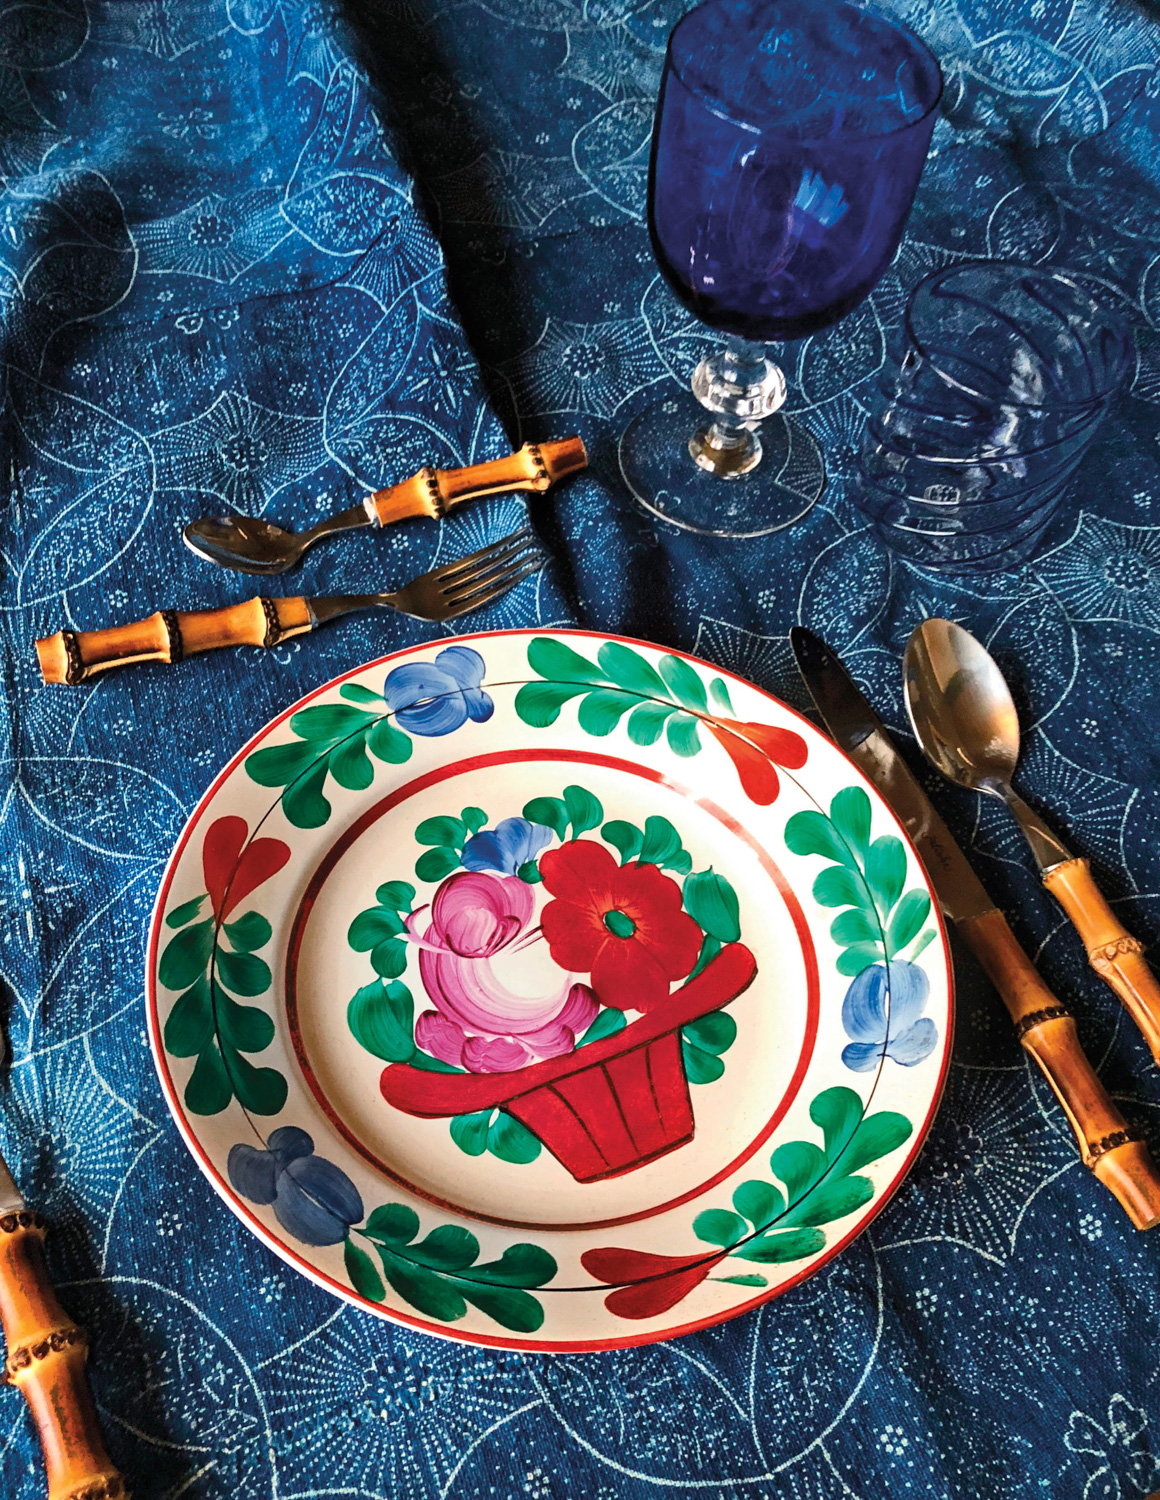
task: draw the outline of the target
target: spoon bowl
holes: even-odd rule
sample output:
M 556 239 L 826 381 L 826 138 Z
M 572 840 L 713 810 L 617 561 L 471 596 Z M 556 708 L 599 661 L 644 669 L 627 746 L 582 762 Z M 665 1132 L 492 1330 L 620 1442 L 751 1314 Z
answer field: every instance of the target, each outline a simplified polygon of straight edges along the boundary
M 238 515 L 219 518 L 204 517 L 193 521 L 184 529 L 183 538 L 189 548 L 203 558 L 236 571 L 254 574 L 276 574 L 289 570 L 299 558 L 304 548 L 301 538 L 281 526 L 258 518 Z

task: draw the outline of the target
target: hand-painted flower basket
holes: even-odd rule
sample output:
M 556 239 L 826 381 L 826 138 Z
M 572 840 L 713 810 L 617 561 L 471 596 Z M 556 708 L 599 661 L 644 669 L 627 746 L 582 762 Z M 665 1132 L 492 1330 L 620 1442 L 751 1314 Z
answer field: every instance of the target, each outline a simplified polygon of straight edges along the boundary
M 380 1087 L 386 1101 L 406 1113 L 426 1119 L 459 1115 L 500 1106 L 525 1124 L 579 1182 L 594 1182 L 626 1173 L 687 1143 L 693 1137 L 694 1124 L 681 1044 L 681 1028 L 699 1017 L 728 1004 L 746 989 L 757 973 L 753 954 L 741 943 L 728 944 L 700 974 L 671 995 L 669 1003 L 644 1016 L 617 1033 L 569 1053 L 506 1074 L 438 1073 L 398 1063 L 384 1069 Z

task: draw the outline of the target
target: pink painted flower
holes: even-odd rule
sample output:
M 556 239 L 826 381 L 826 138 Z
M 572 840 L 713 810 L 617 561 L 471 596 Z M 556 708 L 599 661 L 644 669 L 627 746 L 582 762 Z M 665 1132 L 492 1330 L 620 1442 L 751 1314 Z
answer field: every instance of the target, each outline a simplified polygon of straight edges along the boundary
M 533 888 L 517 877 L 467 872 L 454 874 L 441 884 L 430 907 L 430 923 L 420 932 L 425 907 L 408 918 L 409 937 L 419 948 L 419 967 L 424 986 L 436 1009 L 419 1015 L 414 1032 L 417 1045 L 441 1060 L 477 1073 L 507 1072 L 572 1051 L 577 1037 L 594 1019 L 598 1008 L 591 990 L 551 964 L 543 944 L 518 945 L 516 940 L 527 934 L 535 903 Z

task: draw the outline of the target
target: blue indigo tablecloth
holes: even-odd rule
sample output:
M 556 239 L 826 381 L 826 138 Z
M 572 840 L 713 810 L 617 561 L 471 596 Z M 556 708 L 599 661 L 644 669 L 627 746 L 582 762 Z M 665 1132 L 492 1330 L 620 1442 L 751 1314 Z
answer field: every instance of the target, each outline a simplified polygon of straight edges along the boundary
M 582 431 L 594 468 L 534 513 L 555 563 L 469 627 L 577 622 L 691 649 L 803 707 L 786 634 L 799 621 L 826 635 L 900 732 L 899 650 L 919 618 L 944 613 L 981 634 L 1014 676 L 1027 729 L 1023 785 L 1093 861 L 1125 922 L 1150 941 L 1160 935 L 1160 340 L 1160 29 L 1153 0 L 895 0 L 944 60 L 949 85 L 907 239 L 883 284 L 838 327 L 791 348 L 792 405 L 826 448 L 831 482 L 806 520 L 765 542 L 713 543 L 650 524 L 618 481 L 614 444 L 635 409 L 685 378 L 705 339 L 660 284 L 642 218 L 649 132 L 664 43 L 680 0 L 41 0 L 0 10 L 0 304 L 3 318 L 0 541 L 4 742 L 0 821 L 0 993 L 11 1055 L 0 1089 L 3 1147 L 28 1194 L 52 1218 L 51 1265 L 69 1309 L 94 1331 L 92 1375 L 110 1446 L 141 1498 L 412 1497 L 937 1500 L 1127 1500 L 1160 1488 L 1160 1238 L 1140 1236 L 1079 1165 L 1061 1114 L 1026 1065 L 993 993 L 964 968 L 954 1063 L 938 1124 L 908 1183 L 866 1234 L 820 1274 L 756 1314 L 665 1346 L 572 1358 L 481 1352 L 392 1327 L 332 1300 L 267 1252 L 217 1201 L 169 1122 L 148 1052 L 142 999 L 144 929 L 167 851 L 216 768 L 269 717 L 340 669 L 439 632 L 399 618 L 357 618 L 272 651 L 223 652 L 179 668 L 132 669 L 75 691 L 40 687 L 32 645 L 38 635 L 243 597 L 243 581 L 194 562 L 179 536 L 189 517 L 234 506 L 302 526 L 421 465 L 493 457 L 518 440 Z M 926 270 L 979 254 L 1022 258 L 1092 277 L 1134 325 L 1139 366 L 1040 558 L 1019 572 L 948 582 L 891 560 L 849 501 L 851 452 L 907 290 Z M 1051 982 L 1075 1004 L 1085 1045 L 1127 1115 L 1160 1145 L 1160 1081 L 1141 1041 L 1088 970 L 1003 811 L 938 786 L 937 798 Z M 387 586 L 508 530 L 523 506 L 510 499 L 313 552 L 298 577 L 307 592 Z M 15 1500 L 43 1494 L 40 1459 L 21 1397 L 0 1400 L 0 1489 Z

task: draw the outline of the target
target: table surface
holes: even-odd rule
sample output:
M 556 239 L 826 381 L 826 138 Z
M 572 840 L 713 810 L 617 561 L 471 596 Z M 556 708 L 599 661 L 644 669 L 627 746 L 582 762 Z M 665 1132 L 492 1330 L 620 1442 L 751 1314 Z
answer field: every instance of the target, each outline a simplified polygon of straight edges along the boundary
M 291 0 L 51 0 L 0 14 L 0 291 L 4 307 L 2 500 L 4 756 L 0 832 L 0 990 L 12 1057 L 0 1086 L 2 1145 L 28 1195 L 52 1220 L 51 1263 L 67 1307 L 94 1332 L 91 1370 L 110 1446 L 140 1497 L 689 1497 L 1127 1498 L 1160 1488 L 1160 1239 L 1140 1236 L 1079 1165 L 1061 1114 L 1028 1068 L 992 991 L 963 967 L 954 1062 L 939 1119 L 908 1183 L 869 1231 L 817 1277 L 750 1317 L 667 1345 L 576 1358 L 475 1351 L 395 1328 L 336 1302 L 275 1259 L 220 1205 L 181 1143 L 161 1098 L 144 1033 L 144 931 L 166 854 L 215 770 L 263 721 L 339 670 L 439 632 L 396 617 L 356 618 L 273 651 L 227 651 L 181 667 L 129 670 L 75 691 L 39 686 L 32 645 L 38 635 L 245 597 L 247 582 L 196 563 L 179 539 L 190 516 L 235 505 L 301 526 L 426 462 L 467 463 L 524 439 L 583 432 L 593 470 L 534 513 L 556 561 L 470 628 L 579 623 L 691 649 L 804 707 L 786 636 L 797 621 L 822 632 L 901 732 L 899 651 L 917 620 L 938 613 L 962 621 L 992 646 L 1015 680 L 1027 734 L 1020 783 L 1092 861 L 1126 923 L 1149 942 L 1160 936 L 1160 453 L 1158 438 L 1160 31 L 1146 0 L 897 0 L 945 60 L 949 88 L 905 244 L 881 286 L 837 328 L 790 348 L 791 402 L 826 448 L 830 485 L 806 521 L 763 542 L 709 542 L 649 524 L 617 479 L 616 439 L 634 410 L 686 377 L 706 341 L 660 284 L 642 217 L 652 103 L 677 0 L 370 0 L 345 7 Z M 929 269 L 980 254 L 1014 257 L 1096 275 L 1132 321 L 1141 355 L 1135 378 L 1087 461 L 1043 555 L 1022 571 L 947 582 L 891 559 L 849 502 L 851 451 L 907 290 Z M 1051 983 L 1075 1006 L 1084 1043 L 1131 1122 L 1160 1134 L 1160 1082 L 1142 1043 L 1092 975 L 1003 812 L 926 780 Z M 523 508 L 511 499 L 313 551 L 288 592 L 390 586 L 509 529 Z M 41 1465 L 21 1398 L 0 1402 L 1 1488 L 15 1500 L 43 1494 Z

